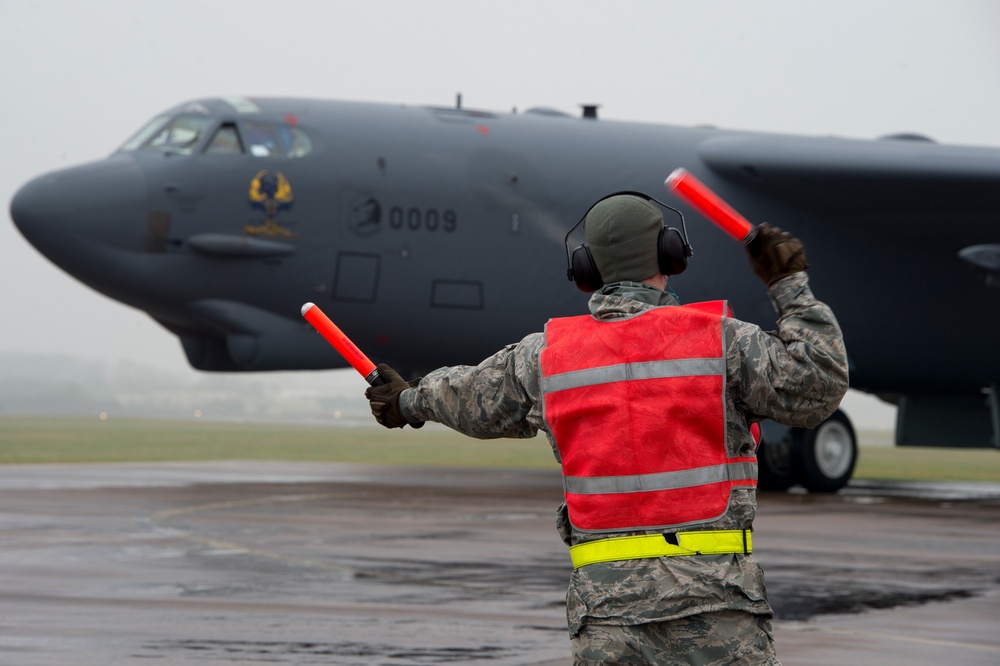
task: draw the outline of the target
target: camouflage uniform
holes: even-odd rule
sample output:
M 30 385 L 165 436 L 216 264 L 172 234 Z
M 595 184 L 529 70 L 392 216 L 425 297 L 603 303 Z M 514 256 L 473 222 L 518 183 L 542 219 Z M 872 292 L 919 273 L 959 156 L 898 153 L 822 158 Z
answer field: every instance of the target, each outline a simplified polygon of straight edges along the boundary
M 738 554 L 630 560 L 591 564 L 573 571 L 567 594 L 567 618 L 577 663 L 616 663 L 777 664 L 770 635 L 771 607 L 767 601 L 762 570 L 752 555 Z M 753 456 L 754 448 L 748 425 L 768 418 L 791 426 L 816 427 L 836 409 L 848 387 L 847 358 L 840 330 L 832 311 L 812 295 L 806 274 L 799 272 L 773 283 L 768 292 L 779 315 L 777 332 L 765 332 L 755 325 L 734 319 L 726 319 L 726 404 L 729 456 Z M 403 391 L 399 404 L 407 419 L 439 422 L 475 438 L 533 437 L 539 429 L 549 434 L 543 418 L 539 354 L 545 342 L 543 333 L 533 333 L 475 366 L 444 367 L 427 375 L 414 390 Z M 672 295 L 640 283 L 622 282 L 603 287 L 588 303 L 593 317 L 613 320 L 658 306 L 678 305 Z M 709 530 L 750 529 L 757 509 L 754 489 L 734 487 L 725 517 L 699 527 Z M 609 534 L 586 534 L 570 526 L 565 503 L 558 510 L 557 527 L 567 546 L 605 537 Z M 550 435 L 549 441 L 558 460 L 559 453 Z M 645 644 L 633 653 L 629 644 Z

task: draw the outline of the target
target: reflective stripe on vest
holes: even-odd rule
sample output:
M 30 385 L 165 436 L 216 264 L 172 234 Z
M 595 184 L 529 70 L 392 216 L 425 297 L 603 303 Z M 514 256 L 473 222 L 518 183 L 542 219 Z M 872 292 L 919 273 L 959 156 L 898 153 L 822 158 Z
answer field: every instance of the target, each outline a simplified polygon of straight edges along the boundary
M 578 477 L 564 476 L 564 485 L 566 492 L 578 494 L 601 494 L 643 492 L 691 487 L 734 480 L 755 480 L 757 475 L 756 464 L 748 462 L 737 462 L 725 464 L 679 471 L 627 476 Z
M 545 417 L 562 459 L 567 506 L 571 523 L 579 530 L 592 532 L 668 528 L 716 520 L 725 514 L 733 485 L 756 485 L 756 461 L 752 458 L 729 458 L 726 451 L 724 321 L 728 306 L 722 301 L 688 306 L 654 308 L 624 319 L 600 320 L 587 316 L 551 320 L 546 327 L 546 346 L 541 355 L 542 381 Z
M 615 365 L 568 372 L 551 377 L 542 377 L 542 391 L 552 392 L 585 386 L 622 381 L 687 376 L 722 375 L 726 372 L 724 359 L 691 359 L 667 360 Z

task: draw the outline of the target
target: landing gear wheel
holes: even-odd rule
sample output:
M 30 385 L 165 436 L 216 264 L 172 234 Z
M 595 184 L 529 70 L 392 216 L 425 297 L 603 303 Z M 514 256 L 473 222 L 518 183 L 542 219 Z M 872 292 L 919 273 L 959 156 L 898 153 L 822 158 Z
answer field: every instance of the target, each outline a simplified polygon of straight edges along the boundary
M 786 430 L 781 439 L 769 438 L 766 429 L 757 451 L 758 469 L 758 487 L 763 490 L 773 490 L 782 491 L 787 489 L 798 482 L 798 476 L 795 466 L 790 432 Z
M 857 459 L 856 435 L 847 417 L 839 410 L 813 430 L 795 429 L 794 433 L 798 441 L 798 453 L 800 457 L 800 475 L 799 482 L 810 491 L 832 493 L 846 486 L 854 470 Z

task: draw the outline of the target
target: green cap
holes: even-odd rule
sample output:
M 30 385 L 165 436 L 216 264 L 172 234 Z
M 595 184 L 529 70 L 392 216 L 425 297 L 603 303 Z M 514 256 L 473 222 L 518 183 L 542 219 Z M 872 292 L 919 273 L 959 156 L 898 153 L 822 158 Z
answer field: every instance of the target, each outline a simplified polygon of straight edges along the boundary
M 652 202 L 634 195 L 618 195 L 604 200 L 595 205 L 587 215 L 584 223 L 586 239 L 595 263 L 605 284 L 623 281 L 640 281 L 660 273 L 658 258 L 658 235 L 663 225 L 662 213 Z

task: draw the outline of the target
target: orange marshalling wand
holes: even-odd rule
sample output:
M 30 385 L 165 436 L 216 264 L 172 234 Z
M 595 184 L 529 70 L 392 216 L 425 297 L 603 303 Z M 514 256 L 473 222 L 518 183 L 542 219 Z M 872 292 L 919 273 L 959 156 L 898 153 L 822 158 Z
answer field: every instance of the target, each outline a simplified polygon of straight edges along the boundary
M 302 307 L 301 311 L 303 316 L 365 379 L 371 386 L 378 386 L 384 384 L 384 380 L 380 376 L 374 365 L 360 349 L 324 314 L 320 308 L 311 302 L 307 302 Z
M 674 191 L 702 213 L 706 217 L 735 239 L 745 244 L 753 238 L 755 227 L 717 195 L 684 168 L 678 168 L 671 173 L 664 183 L 670 190 Z

